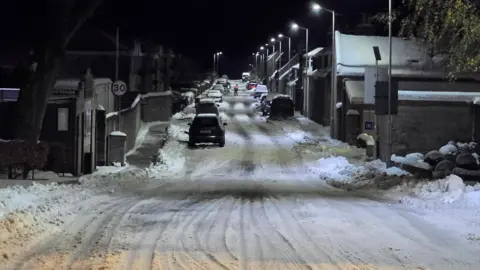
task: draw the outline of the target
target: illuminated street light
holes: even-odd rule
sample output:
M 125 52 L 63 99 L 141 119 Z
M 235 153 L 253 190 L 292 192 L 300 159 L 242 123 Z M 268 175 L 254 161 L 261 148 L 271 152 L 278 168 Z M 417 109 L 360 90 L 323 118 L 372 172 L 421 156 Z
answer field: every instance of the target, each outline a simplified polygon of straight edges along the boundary
M 291 57 L 291 38 L 282 34 L 283 33 L 279 33 L 278 36 L 279 39 L 287 38 L 288 40 L 288 47 L 289 45 L 288 54 L 288 60 L 290 63 Z
M 315 3 L 313 3 L 312 6 L 312 10 L 316 11 L 320 11 L 322 8 L 319 4 Z
M 262 46 L 261 45 L 260 50 L 264 50 L 264 47 Z
M 292 22 L 291 27 L 293 30 L 297 30 L 299 28 L 298 24 L 294 23 L 293 24 Z
M 275 42 L 275 38 L 271 38 L 270 41 L 270 42 L 274 43 L 272 42 Z

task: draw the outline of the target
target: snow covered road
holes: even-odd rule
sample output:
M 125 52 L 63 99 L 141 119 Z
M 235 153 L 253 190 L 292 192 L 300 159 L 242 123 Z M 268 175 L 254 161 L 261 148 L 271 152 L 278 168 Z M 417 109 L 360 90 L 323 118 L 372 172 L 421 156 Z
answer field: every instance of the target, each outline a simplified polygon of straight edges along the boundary
M 328 138 L 324 129 L 301 119 L 278 122 L 269 122 L 251 113 L 251 99 L 241 95 L 237 97 L 226 97 L 222 110 L 228 124 L 225 147 L 207 146 L 188 150 L 182 130 L 186 130 L 188 119 L 175 119 L 170 131 L 172 137 L 165 147 L 166 164 L 162 168 L 145 173 L 120 171 L 104 178 L 114 178 L 121 174 L 117 181 L 104 182 L 106 192 L 90 191 L 95 186 L 87 185 L 81 190 L 86 198 L 58 208 L 61 224 L 44 225 L 50 233 L 24 242 L 0 245 L 0 250 L 4 255 L 1 269 L 254 269 L 480 269 L 478 254 L 480 245 L 467 239 L 450 223 L 434 223 L 430 212 L 423 209 L 416 209 L 372 193 L 340 190 L 330 186 L 326 180 L 367 177 L 369 171 L 354 165 L 346 165 L 347 159 L 340 157 L 321 159 L 336 151 L 345 154 L 350 161 L 362 162 L 360 153 Z M 469 229 L 479 234 L 479 229 L 472 225 Z M 176 155 L 166 153 L 175 150 Z

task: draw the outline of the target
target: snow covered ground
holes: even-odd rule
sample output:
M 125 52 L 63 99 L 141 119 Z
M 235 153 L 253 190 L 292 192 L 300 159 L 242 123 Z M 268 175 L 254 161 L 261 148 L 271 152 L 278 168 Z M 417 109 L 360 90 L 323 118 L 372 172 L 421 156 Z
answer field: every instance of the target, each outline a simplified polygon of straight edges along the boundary
M 252 100 L 241 95 L 237 97 L 226 97 L 222 111 L 228 123 L 225 147 L 202 146 L 192 149 L 186 147 L 186 133 L 192 113 L 176 114 L 168 128 L 168 141 L 160 153 L 161 163 L 142 169 L 129 165 L 125 167 L 102 167 L 93 175 L 84 177 L 80 186 L 58 185 L 0 189 L 0 263 L 2 269 L 480 269 L 478 254 L 480 249 L 479 186 L 466 187 L 461 180 L 452 176 L 441 181 L 418 182 L 399 169 L 386 167 L 380 161 L 368 161 L 360 150 L 328 138 L 329 131 L 304 118 L 285 121 L 268 121 L 251 113 Z M 381 188 L 386 182 L 388 188 Z

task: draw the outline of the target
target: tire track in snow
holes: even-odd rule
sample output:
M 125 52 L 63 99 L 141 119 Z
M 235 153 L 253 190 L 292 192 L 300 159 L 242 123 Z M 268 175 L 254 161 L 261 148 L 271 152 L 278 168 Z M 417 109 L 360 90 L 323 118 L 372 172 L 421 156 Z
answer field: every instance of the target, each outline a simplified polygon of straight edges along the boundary
M 82 230 L 78 231 L 76 238 L 76 240 L 81 239 L 79 245 L 75 249 L 72 254 L 73 255 L 67 262 L 67 269 L 72 269 L 77 261 L 82 258 L 91 256 L 93 251 L 92 248 L 99 244 L 99 240 L 104 234 L 106 230 L 112 223 L 114 228 L 116 223 L 120 222 L 121 218 L 128 210 L 138 203 L 133 199 L 125 199 L 120 203 L 118 207 L 115 207 L 107 211 L 100 213 L 100 217 L 96 218 L 88 225 Z M 117 217 L 120 212 L 121 214 L 120 218 L 115 218 Z
M 305 258 L 303 254 L 308 254 L 311 252 L 306 248 L 304 248 L 303 243 L 296 245 L 293 243 L 300 241 L 297 239 L 298 235 L 293 236 L 289 236 L 281 232 L 277 227 L 284 227 L 285 231 L 291 233 L 291 234 L 295 233 L 297 228 L 290 226 L 289 222 L 280 212 L 276 203 L 272 201 L 272 197 L 266 198 L 264 203 L 267 203 L 272 206 L 270 209 L 275 209 L 279 218 L 274 219 L 278 221 L 282 220 L 282 223 L 278 222 L 275 227 L 276 232 L 283 240 L 285 244 L 289 247 L 291 251 L 295 256 L 297 260 L 295 261 L 300 261 L 300 265 L 305 267 L 310 270 L 314 269 L 307 263 L 311 260 Z M 269 216 L 267 211 L 267 218 L 272 224 L 272 220 Z M 306 240 L 306 238 L 301 238 L 302 241 Z M 313 257 L 311 254 L 309 256 Z
M 210 245 L 212 238 L 212 233 L 216 223 L 222 218 L 224 207 L 222 207 L 229 198 L 225 197 L 221 199 L 217 212 L 213 214 L 213 218 L 207 223 L 209 223 L 206 227 L 206 233 L 204 234 L 203 241 L 200 241 L 200 238 L 197 233 L 196 238 L 197 244 L 202 247 L 203 252 L 207 255 L 209 259 L 219 266 L 222 270 L 229 270 L 229 267 L 224 264 L 216 257 L 215 252 L 221 252 L 221 250 L 216 250 Z M 201 245 L 202 242 L 206 244 Z
M 299 218 L 293 214 L 293 206 L 286 212 L 286 202 L 292 202 L 285 197 L 283 201 L 277 196 L 273 194 L 269 199 L 271 204 L 278 214 L 278 216 L 285 222 L 282 223 L 287 231 L 292 232 L 301 232 L 301 239 L 299 234 L 292 238 L 297 242 L 299 242 L 299 247 L 302 247 L 302 251 L 301 254 L 309 254 L 310 259 L 308 260 L 304 259 L 305 262 L 316 260 L 323 262 L 327 260 L 330 265 L 334 266 L 338 260 L 336 260 L 329 254 L 333 250 L 335 250 L 333 244 L 328 247 L 328 252 L 325 247 L 318 245 L 316 241 L 312 241 L 312 236 L 308 232 L 301 224 Z M 311 252 L 313 250 L 322 254 L 322 258 L 317 258 L 316 254 Z M 305 243 L 309 243 L 311 246 L 311 248 L 303 248 Z M 307 264 L 308 269 L 314 269 L 309 265 Z M 337 266 L 337 269 L 342 270 L 341 266 Z M 277 206 L 281 202 L 283 207 Z
M 179 201 L 187 199 L 186 197 L 178 201 L 172 201 L 164 206 L 163 201 L 154 200 L 146 209 L 145 207 L 146 215 L 156 217 L 162 217 L 167 216 L 166 224 L 161 229 L 157 230 L 150 227 L 151 222 L 144 222 L 138 230 L 138 235 L 133 244 L 127 257 L 127 261 L 123 264 L 126 265 L 126 269 L 138 268 L 143 269 L 151 269 L 153 264 L 156 247 L 158 240 L 162 235 L 165 229 L 179 212 L 180 211 L 175 211 L 170 215 L 165 215 L 171 207 L 175 206 Z M 188 202 L 182 204 L 178 209 L 182 209 L 184 205 L 190 204 Z M 144 246 L 146 247 L 144 252 L 139 248 Z M 159 222 L 156 219 L 155 222 Z
M 201 246 L 198 246 L 198 242 L 194 233 L 190 238 L 194 238 L 193 243 L 195 245 L 190 245 L 186 244 L 186 233 L 189 227 L 193 227 L 198 223 L 200 223 L 205 220 L 206 216 L 208 216 L 210 209 L 216 207 L 218 202 L 218 198 L 214 203 L 210 203 L 213 201 L 205 201 L 201 200 L 199 204 L 193 204 L 196 206 L 203 203 L 203 205 L 200 205 L 199 208 L 191 209 L 197 212 L 186 220 L 180 222 L 183 226 L 178 226 L 179 229 L 176 234 L 176 237 L 178 237 L 178 242 L 182 249 L 182 255 L 186 257 L 183 268 L 190 269 L 193 265 L 197 269 L 207 269 L 193 257 L 189 255 L 190 251 L 187 247 L 191 247 L 196 246 L 202 253 Z M 189 262 L 192 264 L 186 264 L 186 267 L 185 262 Z M 195 227 L 193 231 L 195 233 Z M 204 254 L 207 258 L 209 257 Z
M 109 211 L 124 202 L 121 198 L 113 201 L 107 201 L 104 206 L 100 201 L 96 208 L 89 211 L 83 212 L 83 215 L 89 216 L 80 223 L 76 218 L 63 226 L 63 230 L 50 236 L 46 239 L 26 252 L 26 254 L 20 257 L 14 267 L 15 270 L 22 269 L 28 270 L 33 269 L 38 265 L 30 266 L 31 261 L 35 258 L 41 256 L 48 256 L 51 254 L 58 254 L 58 252 L 63 252 L 65 256 L 72 257 L 71 250 L 74 246 L 75 235 L 94 220 L 97 218 L 97 211 L 100 212 Z M 60 265 L 66 262 L 62 261 L 59 264 L 58 269 L 66 269 Z M 37 264 L 41 262 L 41 260 L 37 260 Z
M 277 255 L 281 253 L 286 262 L 293 268 L 301 268 L 299 264 L 296 259 L 296 250 L 291 248 L 287 239 L 282 236 L 272 222 L 268 217 L 267 211 L 265 203 L 265 200 L 259 201 L 261 210 L 257 214 L 260 220 L 266 222 L 266 226 L 270 227 L 270 230 L 262 228 L 263 234 L 268 241 L 270 247 L 270 251 L 278 251 L 273 254 Z M 274 241 L 272 233 L 277 236 L 278 241 Z
M 240 218 L 239 222 L 240 224 L 240 268 L 243 270 L 247 270 L 248 268 L 248 259 L 246 242 L 245 223 L 244 215 L 245 209 L 245 199 L 241 197 L 240 202 L 240 210 L 239 212 Z
M 244 138 L 245 143 L 244 152 L 242 159 L 240 163 L 240 172 L 241 176 L 247 177 L 252 175 L 257 168 L 256 169 L 257 165 L 254 162 L 254 156 L 255 152 L 254 151 L 249 143 L 251 142 L 252 138 L 251 134 L 242 126 L 242 123 L 237 120 L 231 122 L 236 124 L 235 125 L 235 129 L 238 133 L 240 135 Z

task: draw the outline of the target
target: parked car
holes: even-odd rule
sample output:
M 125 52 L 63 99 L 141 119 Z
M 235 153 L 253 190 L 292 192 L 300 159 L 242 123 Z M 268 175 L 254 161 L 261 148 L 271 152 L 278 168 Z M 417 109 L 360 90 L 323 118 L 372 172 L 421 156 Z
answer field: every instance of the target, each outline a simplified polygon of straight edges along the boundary
M 258 83 L 254 81 L 249 81 L 246 85 L 246 89 L 249 90 L 253 89 L 254 88 L 258 85 Z
M 216 103 L 213 99 L 205 98 L 203 98 L 199 100 L 199 101 L 195 106 L 196 114 L 201 114 L 212 113 L 218 116 L 219 115 L 219 111 L 218 108 L 220 105 Z
M 259 84 L 254 88 L 248 91 L 249 95 L 255 98 L 260 98 L 262 94 L 268 94 L 268 89 L 266 85 L 261 85 Z
M 189 135 L 189 139 L 188 143 L 189 147 L 193 147 L 199 143 L 217 143 L 220 147 L 224 147 L 225 143 L 225 127 L 228 123 L 223 123 L 219 116 L 210 112 L 205 114 L 197 114 L 193 120 L 189 125 L 190 126 L 189 131 L 184 132 Z
M 190 101 L 189 102 L 189 97 L 177 91 L 172 91 L 172 113 L 174 114 L 178 112 L 182 111 L 189 105 Z
M 272 118 L 287 118 L 292 117 L 294 116 L 294 112 L 295 110 L 293 101 L 291 97 L 287 95 L 276 95 L 272 100 L 270 106 L 270 110 L 269 117 Z
M 217 90 L 221 92 L 225 92 L 225 89 L 223 85 L 221 84 L 216 84 L 216 86 L 215 84 L 211 90 Z
M 243 72 L 242 75 L 242 82 L 247 82 L 250 76 L 250 73 L 248 72 Z
M 223 95 L 221 91 L 219 90 L 211 89 L 213 90 L 208 90 L 205 97 L 213 99 L 216 102 L 222 102 L 223 100 Z

